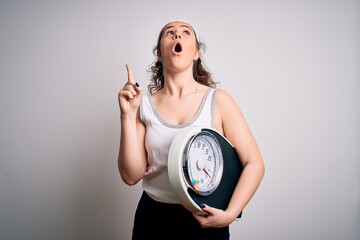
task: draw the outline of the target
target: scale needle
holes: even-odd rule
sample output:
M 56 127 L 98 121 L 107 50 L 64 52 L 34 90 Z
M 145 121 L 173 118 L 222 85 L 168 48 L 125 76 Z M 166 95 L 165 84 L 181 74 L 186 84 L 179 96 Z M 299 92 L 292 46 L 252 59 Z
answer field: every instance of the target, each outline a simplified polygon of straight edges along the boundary
M 203 168 L 203 170 L 207 176 L 208 175 L 211 179 L 211 175 L 207 172 L 205 168 Z

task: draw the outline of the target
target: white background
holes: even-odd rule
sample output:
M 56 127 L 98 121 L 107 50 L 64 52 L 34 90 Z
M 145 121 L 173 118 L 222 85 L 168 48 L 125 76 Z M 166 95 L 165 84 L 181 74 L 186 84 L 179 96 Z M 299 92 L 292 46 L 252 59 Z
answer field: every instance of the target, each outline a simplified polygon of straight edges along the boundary
M 141 184 L 131 187 L 121 181 L 117 168 L 117 159 L 119 139 L 119 113 L 117 93 L 126 81 L 125 63 L 131 64 L 137 81 L 145 88 L 149 81 L 147 71 L 154 58 L 152 51 L 161 27 L 169 21 L 178 18 L 190 21 L 207 47 L 203 57 L 205 63 L 221 86 L 233 96 L 243 111 L 263 153 L 267 172 L 257 193 L 244 211 L 243 218 L 230 226 L 232 239 L 285 239 L 360 239 L 360 127 L 360 2 L 347 0 L 311 1 L 258 1 L 156 1 L 54 1 L 7 1 L 1 0 L 0 5 L 0 188 L 0 239 L 8 240 L 23 239 L 87 239 L 130 239 L 135 208 L 141 192 Z

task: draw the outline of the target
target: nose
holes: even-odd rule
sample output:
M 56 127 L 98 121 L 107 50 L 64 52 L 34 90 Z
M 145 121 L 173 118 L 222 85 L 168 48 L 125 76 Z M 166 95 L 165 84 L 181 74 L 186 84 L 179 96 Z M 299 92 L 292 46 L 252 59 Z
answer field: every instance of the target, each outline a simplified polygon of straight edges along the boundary
M 181 35 L 177 33 L 174 34 L 174 39 L 181 39 Z

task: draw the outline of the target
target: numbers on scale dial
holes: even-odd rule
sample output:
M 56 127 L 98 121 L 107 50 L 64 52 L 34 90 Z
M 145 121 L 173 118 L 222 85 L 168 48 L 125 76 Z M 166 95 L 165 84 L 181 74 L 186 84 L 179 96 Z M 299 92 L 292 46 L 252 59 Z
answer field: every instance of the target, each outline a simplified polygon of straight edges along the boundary
M 207 195 L 214 191 L 217 186 L 219 182 L 219 176 L 222 172 L 222 157 L 219 153 L 219 150 L 216 146 L 216 141 L 207 134 L 202 135 L 198 135 L 193 141 L 191 145 L 192 145 L 188 152 L 188 157 L 187 170 L 190 183 L 193 189 L 199 193 L 203 195 Z

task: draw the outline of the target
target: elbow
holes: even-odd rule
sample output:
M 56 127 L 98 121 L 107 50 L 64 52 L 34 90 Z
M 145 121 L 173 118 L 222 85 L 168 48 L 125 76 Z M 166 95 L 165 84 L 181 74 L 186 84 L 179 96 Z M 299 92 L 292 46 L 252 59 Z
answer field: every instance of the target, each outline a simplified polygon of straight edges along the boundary
M 252 159 L 255 161 L 251 161 L 247 164 L 244 167 L 248 166 L 255 172 L 259 179 L 262 179 L 264 177 L 265 173 L 265 167 L 263 159 L 260 157 L 261 158 Z
M 265 165 L 263 159 L 261 159 L 261 164 L 259 164 L 259 171 L 262 179 L 264 177 L 265 173 Z
M 140 180 L 141 179 L 136 179 L 132 177 L 128 176 L 125 174 L 120 174 L 122 180 L 125 184 L 129 186 L 133 186 L 137 184 Z
M 129 162 L 121 161 L 119 157 L 118 162 L 118 170 L 121 178 L 124 183 L 130 186 L 136 185 L 138 182 L 142 180 L 145 174 L 146 170 L 146 165 L 144 164 L 130 164 L 128 163 Z M 133 163 L 137 161 L 135 161 L 130 162 Z
M 123 169 L 119 167 L 119 170 L 120 176 L 123 182 L 127 185 L 131 186 L 136 185 L 143 177 L 145 175 L 138 172 L 137 173 L 126 171 Z
M 139 181 L 128 180 L 123 178 L 122 179 L 122 180 L 125 184 L 129 186 L 133 186 L 137 184 Z

